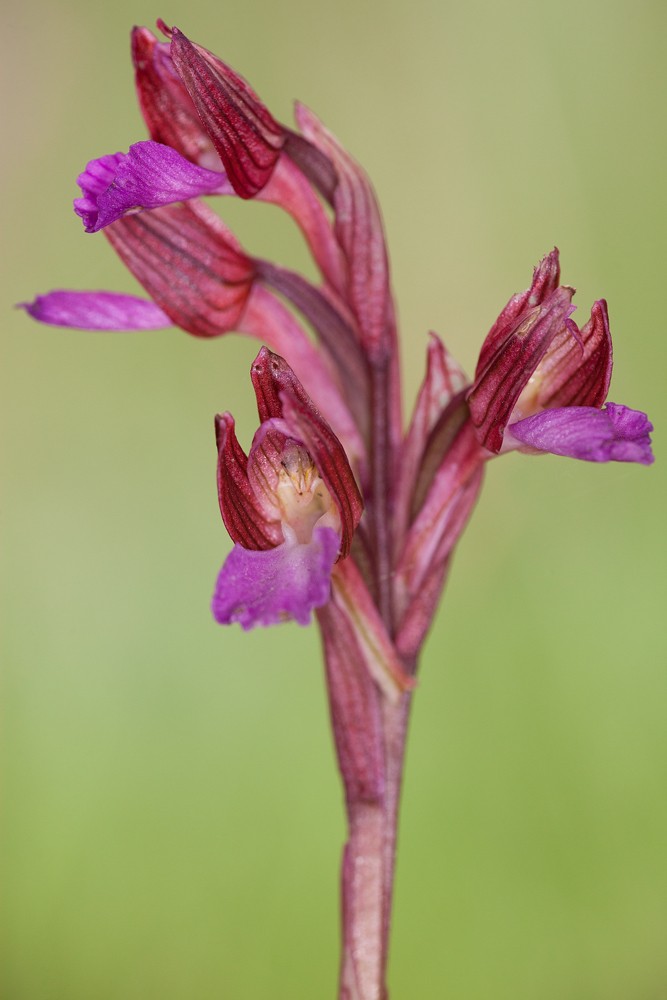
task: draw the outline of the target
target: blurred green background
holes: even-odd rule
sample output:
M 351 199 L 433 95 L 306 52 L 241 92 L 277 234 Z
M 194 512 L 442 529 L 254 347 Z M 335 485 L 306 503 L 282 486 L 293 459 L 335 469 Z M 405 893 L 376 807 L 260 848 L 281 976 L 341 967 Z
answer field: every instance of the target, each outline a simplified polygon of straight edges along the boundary
M 577 285 L 580 323 L 596 297 L 609 298 L 616 363 L 611 399 L 648 410 L 658 429 L 653 469 L 511 456 L 493 464 L 424 655 L 408 755 L 391 963 L 392 1000 L 666 1000 L 667 877 L 664 430 L 667 347 L 664 326 L 667 6 L 660 0 L 540 3 L 371 2 L 306 0 L 102 5 L 66 0 L 6 8 L 3 20 L 4 101 L 2 406 L 3 950 L 0 995 L 9 1000 L 309 1000 L 336 995 L 338 857 L 345 833 L 315 631 L 292 626 L 249 635 L 215 626 L 207 610 L 213 581 L 229 544 L 216 507 L 212 415 L 230 408 L 247 443 L 256 425 L 247 370 L 256 345 L 237 337 L 201 343 L 177 331 L 108 336 L 38 327 L 11 305 L 54 287 L 136 289 L 102 236 L 86 236 L 71 210 L 75 176 L 89 159 L 143 138 L 129 63 L 128 30 L 161 15 L 238 67 L 283 121 L 297 96 L 318 111 L 373 177 L 385 215 L 403 332 L 407 397 L 415 397 L 429 328 L 436 329 L 471 372 L 482 338 L 509 294 L 528 285 L 534 263 L 556 243 L 561 249 L 564 281 Z M 252 251 L 306 268 L 300 239 L 280 213 L 265 206 L 225 203 L 224 214 Z

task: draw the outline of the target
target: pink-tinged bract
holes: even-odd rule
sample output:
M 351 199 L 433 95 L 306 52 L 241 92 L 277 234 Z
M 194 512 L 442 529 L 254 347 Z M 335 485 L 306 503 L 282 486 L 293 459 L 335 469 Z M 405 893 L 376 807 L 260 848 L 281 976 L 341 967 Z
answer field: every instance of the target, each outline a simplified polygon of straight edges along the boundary
M 554 338 L 565 329 L 573 308 L 571 304 L 572 289 L 558 287 L 542 302 L 528 307 L 513 318 L 506 333 L 482 370 L 478 372 L 467 397 L 472 419 L 476 427 L 480 441 L 489 450 L 497 453 L 502 445 L 504 431 L 519 397 L 547 352 Z
M 308 108 L 300 103 L 297 107 L 297 119 L 305 137 L 333 164 L 336 181 L 332 198 L 335 216 L 335 231 L 337 239 L 344 252 L 348 267 L 345 295 L 357 319 L 361 338 L 367 353 L 387 357 L 391 354 L 394 334 L 388 260 L 381 217 L 374 191 L 366 174 L 343 148 L 335 137 Z
M 260 421 L 285 417 L 287 426 L 292 429 L 295 438 L 303 442 L 336 503 L 342 526 L 341 555 L 348 556 L 353 534 L 362 514 L 363 502 L 348 460 L 340 442 L 314 405 L 286 361 L 262 347 L 251 369 L 251 375 L 256 395 Z

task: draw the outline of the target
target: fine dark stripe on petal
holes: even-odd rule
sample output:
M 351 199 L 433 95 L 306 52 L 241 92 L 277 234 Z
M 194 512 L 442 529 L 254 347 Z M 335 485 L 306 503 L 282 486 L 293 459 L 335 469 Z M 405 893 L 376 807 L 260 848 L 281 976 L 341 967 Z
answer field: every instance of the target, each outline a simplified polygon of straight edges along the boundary
M 173 323 L 198 336 L 208 337 L 216 336 L 237 328 L 254 279 L 253 262 L 241 252 L 235 239 L 213 212 L 197 202 L 189 202 L 157 209 L 116 221 L 104 231 L 123 261 L 155 301 L 171 318 Z
M 231 182 L 238 195 L 244 198 L 252 198 L 264 187 L 272 174 L 284 142 L 285 133 L 244 79 L 206 49 L 194 44 L 176 28 L 172 28 L 171 55 L 177 70 L 199 114 L 203 125 L 221 158 Z

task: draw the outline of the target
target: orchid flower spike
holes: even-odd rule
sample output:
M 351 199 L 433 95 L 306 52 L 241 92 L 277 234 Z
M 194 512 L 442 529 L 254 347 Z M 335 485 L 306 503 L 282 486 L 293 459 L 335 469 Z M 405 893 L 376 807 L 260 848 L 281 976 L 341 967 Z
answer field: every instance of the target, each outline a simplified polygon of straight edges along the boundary
M 558 249 L 552 250 L 536 268 L 530 289 L 512 297 L 485 339 L 478 362 L 475 380 L 467 394 L 471 417 L 481 444 L 495 454 L 502 450 L 545 451 L 564 456 L 598 462 L 623 461 L 650 464 L 653 460 L 649 435 L 653 428 L 645 414 L 615 403 L 605 404 L 612 374 L 612 345 L 606 301 L 595 301 L 589 320 L 581 330 L 572 319 L 574 289 L 559 284 L 560 273 Z
M 247 457 L 236 437 L 233 417 L 227 412 L 215 418 L 218 453 L 218 495 L 223 520 L 235 544 L 218 577 L 212 608 L 215 619 L 224 625 L 237 621 L 245 628 L 273 624 L 291 618 L 303 625 L 308 624 L 311 612 L 329 601 L 332 571 L 336 561 L 349 555 L 353 533 L 362 515 L 362 500 L 343 448 L 284 360 L 263 347 L 252 365 L 251 374 L 261 422 Z
M 581 330 L 572 318 L 574 289 L 562 284 L 556 248 L 537 265 L 530 288 L 511 297 L 483 342 L 472 384 L 434 333 L 426 350 L 426 371 L 406 432 L 402 414 L 397 326 L 382 215 L 369 178 L 331 132 L 304 105 L 296 105 L 296 129 L 279 123 L 248 83 L 217 56 L 160 20 L 163 42 L 145 28 L 133 29 L 132 48 L 137 94 L 149 137 L 90 161 L 77 179 L 82 193 L 73 206 L 87 233 L 103 232 L 144 292 L 144 297 L 111 292 L 52 291 L 23 306 L 40 322 L 99 330 L 151 330 L 173 325 L 199 338 L 215 338 L 236 330 L 263 343 L 250 371 L 260 422 L 247 455 L 237 439 L 233 417 L 227 411 L 215 417 L 218 495 L 222 518 L 234 545 L 217 578 L 212 604 L 215 621 L 248 629 L 292 620 L 304 626 L 315 612 L 322 637 L 331 718 L 349 825 L 342 872 L 343 953 L 340 998 L 384 998 L 399 795 L 409 707 L 421 649 L 435 614 L 456 546 L 476 504 L 488 459 L 507 451 L 545 452 L 592 461 L 652 462 L 647 415 L 607 400 L 612 370 L 612 347 L 606 301 L 599 299 Z M 203 198 L 235 197 L 272 203 L 289 213 L 301 230 L 319 275 L 313 280 L 248 253 Z

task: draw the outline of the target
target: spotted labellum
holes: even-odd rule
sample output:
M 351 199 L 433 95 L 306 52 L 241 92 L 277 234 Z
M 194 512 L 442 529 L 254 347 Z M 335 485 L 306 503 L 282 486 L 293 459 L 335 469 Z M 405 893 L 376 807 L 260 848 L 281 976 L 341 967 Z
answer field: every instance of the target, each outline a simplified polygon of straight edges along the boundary
M 477 501 L 487 461 L 508 452 L 546 453 L 593 462 L 651 463 L 650 424 L 644 413 L 607 400 L 612 371 L 612 345 L 606 302 L 598 300 L 582 328 L 572 318 L 574 289 L 560 283 L 559 250 L 550 251 L 535 269 L 529 289 L 510 297 L 483 342 L 472 382 L 433 333 L 426 347 L 426 372 L 406 430 L 402 416 L 397 326 L 383 225 L 375 193 L 364 171 L 309 109 L 297 104 L 295 128 L 279 123 L 247 82 L 224 62 L 177 29 L 158 22 L 163 41 L 144 27 L 132 31 L 132 51 L 138 99 L 149 137 L 90 161 L 77 179 L 82 193 L 73 206 L 87 233 L 103 233 L 145 293 L 138 296 L 108 291 L 53 290 L 23 307 L 42 323 L 98 330 L 152 330 L 175 326 L 196 337 L 213 339 L 235 330 L 262 343 L 250 372 L 260 421 L 247 454 L 237 439 L 233 417 L 225 411 L 216 417 L 218 504 L 233 546 L 220 571 L 212 600 L 213 617 L 222 625 L 268 626 L 291 620 L 305 626 L 315 614 L 322 637 L 328 695 L 349 827 L 342 868 L 342 952 L 339 996 L 348 1000 L 383 1000 L 386 980 L 396 829 L 407 721 L 420 651 L 435 614 L 455 547 Z M 295 220 L 313 257 L 317 280 L 248 253 L 205 199 L 231 197 L 276 204 Z

